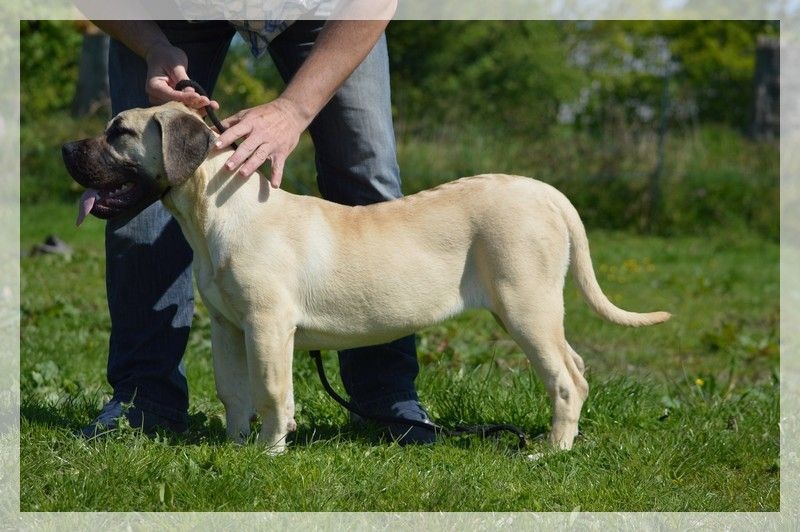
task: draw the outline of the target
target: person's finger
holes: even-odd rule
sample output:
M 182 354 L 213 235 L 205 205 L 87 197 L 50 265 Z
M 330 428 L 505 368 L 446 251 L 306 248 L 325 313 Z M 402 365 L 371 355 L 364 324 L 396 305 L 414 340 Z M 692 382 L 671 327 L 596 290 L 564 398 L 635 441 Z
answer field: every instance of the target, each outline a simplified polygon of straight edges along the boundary
M 176 97 L 176 101 L 180 101 L 194 108 L 198 109 L 206 107 L 210 105 L 215 110 L 219 108 L 219 103 L 206 96 L 202 95 L 195 90 L 194 87 L 188 86 L 182 89 L 180 97 Z
M 254 139 L 250 136 L 242 141 L 239 145 L 234 154 L 229 157 L 225 164 L 226 168 L 229 170 L 234 170 L 245 162 L 259 146 L 260 142 Z
M 269 149 L 266 144 L 262 144 L 257 147 L 246 161 L 241 166 L 238 172 L 242 177 L 249 178 L 269 157 Z
M 218 149 L 222 149 L 226 148 L 241 137 L 249 134 L 251 130 L 246 124 L 239 123 L 227 128 L 217 139 L 214 146 Z M 255 144 L 251 150 L 256 148 Z
M 271 174 L 270 181 L 271 185 L 275 188 L 279 188 L 281 184 L 282 180 L 283 172 L 284 168 L 285 158 L 280 156 L 273 156 L 271 163 Z
M 146 90 L 150 101 L 155 104 L 162 104 L 171 101 L 177 101 L 196 109 L 204 107 L 210 104 L 210 99 L 193 91 L 178 91 L 168 85 L 164 79 L 158 80 L 153 79 L 148 82 Z
M 181 102 L 190 107 L 197 109 L 203 108 L 210 104 L 210 100 L 206 97 L 196 93 L 189 93 L 171 90 L 168 94 L 170 100 Z
M 190 79 L 186 70 L 185 66 L 181 64 L 176 64 L 167 72 L 169 76 L 173 86 L 181 81 Z
M 240 122 L 242 118 L 242 113 L 236 113 L 228 117 L 222 120 L 221 119 L 221 123 L 224 128 L 229 128 Z

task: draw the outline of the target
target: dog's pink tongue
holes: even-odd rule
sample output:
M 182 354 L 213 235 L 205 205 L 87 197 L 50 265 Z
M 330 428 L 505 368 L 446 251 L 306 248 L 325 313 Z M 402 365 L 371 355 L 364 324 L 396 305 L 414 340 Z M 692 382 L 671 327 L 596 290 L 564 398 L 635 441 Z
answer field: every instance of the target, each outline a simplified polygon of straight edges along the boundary
M 98 191 L 90 188 L 85 191 L 79 201 L 79 208 L 76 222 L 76 226 L 80 226 L 91 210 L 96 200 L 99 196 Z

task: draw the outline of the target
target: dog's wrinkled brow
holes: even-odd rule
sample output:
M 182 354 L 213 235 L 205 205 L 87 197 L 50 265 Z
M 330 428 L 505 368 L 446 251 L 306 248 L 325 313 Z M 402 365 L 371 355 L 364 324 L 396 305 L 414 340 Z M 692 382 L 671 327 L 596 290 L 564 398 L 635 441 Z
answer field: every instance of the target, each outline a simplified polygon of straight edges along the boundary
M 122 119 L 115 119 L 109 126 L 106 131 L 107 142 L 111 142 L 122 135 L 130 135 L 136 137 L 137 135 L 136 131 L 132 129 L 125 127 L 122 123 Z

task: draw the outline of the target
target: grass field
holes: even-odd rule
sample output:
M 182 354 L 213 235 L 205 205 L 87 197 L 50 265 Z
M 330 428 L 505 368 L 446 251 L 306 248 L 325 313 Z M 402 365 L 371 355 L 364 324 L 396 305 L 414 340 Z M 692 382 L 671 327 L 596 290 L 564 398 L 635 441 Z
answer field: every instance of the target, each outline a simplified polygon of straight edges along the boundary
M 198 306 L 185 360 L 191 391 L 189 434 L 149 438 L 129 429 L 89 442 L 73 435 L 95 415 L 110 390 L 104 379 L 109 326 L 105 296 L 102 222 L 90 218 L 79 231 L 73 226 L 79 189 L 66 175 L 57 152 L 61 142 L 99 132 L 103 118 L 75 121 L 63 114 L 52 120 L 22 117 L 21 245 L 23 253 L 53 233 L 73 246 L 72 256 L 38 255 L 21 258 L 21 411 L 20 498 L 22 511 L 344 511 L 367 510 L 396 511 L 777 511 L 779 507 L 779 285 L 777 227 L 777 150 L 749 143 L 730 132 L 703 129 L 699 135 L 669 141 L 664 236 L 644 236 L 596 227 L 621 227 L 636 219 L 635 186 L 602 191 L 603 183 L 580 180 L 595 174 L 591 161 L 575 157 L 573 142 L 544 138 L 532 143 L 466 131 L 460 138 L 399 136 L 399 154 L 408 192 L 459 176 L 493 169 L 538 176 L 565 184 L 587 219 L 595 266 L 603 289 L 620 306 L 633 310 L 668 310 L 675 315 L 669 323 L 639 331 L 604 323 L 585 306 L 571 281 L 565 290 L 567 337 L 586 362 L 591 390 L 581 418 L 581 435 L 571 453 L 551 453 L 540 438 L 519 452 L 511 439 L 480 441 L 473 438 L 448 439 L 427 448 L 402 448 L 382 438 L 379 432 L 349 425 L 346 413 L 324 394 L 307 354 L 296 353 L 295 382 L 299 428 L 286 455 L 271 457 L 255 446 L 237 446 L 225 441 L 221 406 L 214 392 L 207 313 Z M 488 422 L 515 423 L 533 437 L 547 433 L 551 412 L 546 395 L 521 352 L 486 313 L 473 312 L 419 333 L 420 395 L 434 419 L 447 426 Z M 305 138 L 287 166 L 286 189 L 313 193 L 313 161 Z M 326 355 L 327 372 L 341 391 L 333 352 Z M 608 217 L 629 207 L 632 213 L 613 220 Z
M 633 127 L 612 112 L 601 128 L 550 127 L 546 132 L 510 133 L 482 113 L 453 121 L 409 113 L 394 85 L 398 154 L 407 193 L 462 176 L 490 171 L 531 175 L 559 186 L 577 206 L 587 225 L 600 284 L 615 303 L 629 310 L 669 310 L 675 318 L 663 325 L 636 331 L 605 323 L 587 308 L 570 279 L 565 290 L 567 338 L 586 363 L 590 392 L 581 417 L 581 434 L 571 452 L 551 452 L 543 440 L 551 422 L 549 400 L 522 353 L 487 313 L 472 312 L 419 333 L 419 395 L 434 419 L 441 424 L 514 423 L 533 437 L 530 449 L 518 450 L 513 439 L 447 438 L 432 446 L 400 448 L 375 430 L 349 425 L 347 414 L 324 393 L 307 353 L 297 353 L 294 368 L 298 428 L 286 453 L 273 458 L 256 445 L 237 446 L 225 440 L 222 404 L 215 398 L 207 311 L 198 304 L 185 360 L 191 393 L 189 433 L 148 437 L 128 427 L 96 440 L 85 440 L 74 434 L 97 414 L 111 390 L 105 380 L 109 323 L 105 297 L 103 223 L 91 218 L 78 231 L 73 225 L 80 188 L 66 174 L 58 151 L 62 142 L 99 133 L 106 119 L 102 112 L 76 120 L 67 113 L 70 74 L 57 59 L 77 55 L 81 37 L 64 27 L 48 41 L 23 39 L 22 99 L 20 152 L 21 168 L 20 509 L 24 512 L 301 511 L 568 512 L 563 521 L 574 529 L 576 512 L 774 512 L 780 510 L 779 179 L 778 143 L 752 142 L 733 127 L 675 117 L 665 139 L 660 212 L 652 219 L 647 196 L 659 148 L 655 130 Z M 244 47 L 230 54 L 216 91 L 222 115 L 272 99 L 278 86 L 247 76 Z M 306 136 L 287 163 L 284 189 L 314 194 L 314 158 Z M 49 234 L 56 234 L 74 248 L 70 256 L 25 254 Z M 723 517 L 687 521 L 682 528 L 726 528 Z M 334 386 L 341 390 L 334 353 L 326 353 L 326 368 Z M 51 529 L 65 529 L 76 514 L 53 514 Z M 436 103 L 441 96 L 419 85 L 420 95 Z M 115 516 L 105 513 L 98 528 L 106 529 Z M 232 528 L 228 515 L 222 514 L 219 528 Z M 441 529 L 457 529 L 445 513 Z M 672 528 L 662 520 L 652 528 Z M 457 112 L 461 102 L 446 100 Z
M 211 369 L 208 321 L 204 308 L 198 307 L 186 360 L 191 391 L 190 430 L 186 435 L 149 438 L 129 429 L 90 442 L 72 435 L 95 414 L 109 390 L 104 378 L 109 323 L 104 298 L 102 223 L 92 219 L 78 231 L 73 226 L 75 204 L 61 198 L 23 204 L 21 222 L 23 251 L 53 232 L 74 246 L 72 257 L 41 255 L 22 258 L 21 417 L 21 510 L 26 511 L 417 511 L 761 511 L 779 510 L 779 306 L 778 245 L 745 232 L 712 232 L 706 236 L 644 237 L 622 232 L 589 231 L 600 283 L 615 302 L 633 310 L 669 309 L 676 316 L 665 325 L 634 331 L 605 323 L 590 312 L 571 283 L 566 288 L 568 338 L 587 363 L 591 391 L 581 419 L 582 434 L 571 453 L 550 452 L 539 438 L 528 450 L 518 451 L 511 440 L 448 439 L 427 448 L 403 448 L 383 440 L 378 432 L 349 426 L 346 414 L 325 395 L 305 353 L 296 353 L 295 376 L 299 428 L 286 455 L 271 458 L 255 445 L 241 447 L 225 442 L 221 404 L 216 400 Z M 550 414 L 549 401 L 522 354 L 486 313 L 470 313 L 419 334 L 420 394 L 433 417 L 443 424 L 509 422 L 536 436 L 547 432 Z M 337 375 L 333 353 L 326 356 L 330 377 Z

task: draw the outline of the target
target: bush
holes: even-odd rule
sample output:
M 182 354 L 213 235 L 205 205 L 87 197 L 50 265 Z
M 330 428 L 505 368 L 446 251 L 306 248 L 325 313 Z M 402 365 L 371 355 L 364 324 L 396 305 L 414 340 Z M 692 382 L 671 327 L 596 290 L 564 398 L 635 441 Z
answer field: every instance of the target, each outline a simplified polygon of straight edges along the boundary
M 38 116 L 69 108 L 75 94 L 78 72 L 82 34 L 76 30 L 71 21 L 32 21 L 22 20 L 20 24 L 20 66 L 21 78 L 20 82 L 22 121 L 26 120 L 33 116 Z
M 706 234 L 710 231 L 746 229 L 774 241 L 779 239 L 779 153 L 777 144 L 751 142 L 734 129 L 724 126 L 706 126 L 694 131 L 674 131 L 667 136 L 664 168 L 661 180 L 662 197 L 656 223 L 651 227 L 648 197 L 650 177 L 656 166 L 656 138 L 652 135 L 637 136 L 622 131 L 599 136 L 555 127 L 547 136 L 537 138 L 488 132 L 473 126 L 457 130 L 447 127 L 399 136 L 399 155 L 406 193 L 412 192 L 463 176 L 489 172 L 498 172 L 531 176 L 554 185 L 567 195 L 577 208 L 589 228 L 624 229 L 662 234 Z
M 778 146 L 747 141 L 734 125 L 692 124 L 673 123 L 668 131 L 662 180 L 662 201 L 656 225 L 649 227 L 648 180 L 656 166 L 656 138 L 653 126 L 632 120 L 612 104 L 602 107 L 605 116 L 593 127 L 581 128 L 556 123 L 557 104 L 580 84 L 581 76 L 562 63 L 571 48 L 570 26 L 562 23 L 526 21 L 451 22 L 392 22 L 388 34 L 392 62 L 398 148 L 406 193 L 459 177 L 484 172 L 505 172 L 535 177 L 556 185 L 575 203 L 589 227 L 597 228 L 652 230 L 665 234 L 702 233 L 714 228 L 747 228 L 777 241 L 779 233 L 778 196 Z M 80 191 L 64 171 L 59 151 L 62 142 L 99 133 L 105 116 L 76 121 L 67 116 L 75 84 L 81 36 L 68 22 L 21 22 L 22 117 L 21 148 L 23 203 L 54 199 L 74 201 Z M 214 94 L 222 106 L 221 116 L 273 99 L 283 84 L 268 57 L 254 61 L 245 45 L 232 46 Z M 313 152 L 305 137 L 286 166 L 286 188 L 303 193 L 315 192 Z M 744 45 L 743 28 L 755 31 L 758 25 L 737 25 L 737 49 Z M 641 26 L 641 35 L 651 31 Z
M 459 124 L 467 121 L 473 124 L 486 124 L 516 132 L 544 132 L 555 122 L 560 102 L 576 97 L 583 81 L 578 70 L 569 63 L 569 27 L 561 23 L 544 21 L 395 21 L 387 29 L 394 99 L 398 108 L 403 109 L 398 118 L 411 124 L 425 126 L 444 123 Z

